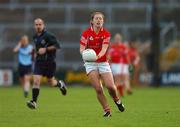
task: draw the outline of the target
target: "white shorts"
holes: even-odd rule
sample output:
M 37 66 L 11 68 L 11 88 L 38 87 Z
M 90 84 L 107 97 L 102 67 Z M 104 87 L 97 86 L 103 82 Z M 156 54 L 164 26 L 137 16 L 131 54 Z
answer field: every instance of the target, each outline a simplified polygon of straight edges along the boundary
M 129 68 L 128 70 L 129 65 L 128 64 L 118 63 L 112 63 L 111 66 L 112 71 L 113 75 L 122 74 L 129 74 Z
M 88 74 L 92 71 L 95 70 L 99 72 L 100 74 L 108 72 L 112 72 L 110 66 L 108 62 L 99 62 L 101 63 L 93 62 L 85 62 L 84 67 L 85 65 L 86 73 L 87 74 Z

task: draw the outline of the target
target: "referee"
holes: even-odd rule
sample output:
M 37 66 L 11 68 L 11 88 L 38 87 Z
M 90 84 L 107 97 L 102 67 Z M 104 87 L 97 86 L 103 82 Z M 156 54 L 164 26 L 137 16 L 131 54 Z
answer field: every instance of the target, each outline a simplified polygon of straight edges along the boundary
M 27 106 L 31 109 L 36 109 L 37 107 L 36 102 L 37 104 L 37 99 L 40 91 L 41 77 L 43 76 L 47 77 L 48 81 L 48 83 L 52 85 L 53 86 L 58 87 L 63 95 L 66 95 L 67 90 L 66 89 L 65 83 L 61 80 L 59 80 L 59 81 L 54 78 L 54 76 L 56 68 L 56 64 L 55 60 L 56 54 L 56 50 L 60 48 L 58 41 L 55 36 L 50 33 L 45 29 L 45 25 L 43 20 L 39 18 L 38 18 L 34 20 L 34 27 L 36 32 L 34 36 L 33 35 L 33 40 L 35 44 L 35 50 L 36 54 L 34 70 L 34 82 L 32 90 L 32 100 L 27 102 Z

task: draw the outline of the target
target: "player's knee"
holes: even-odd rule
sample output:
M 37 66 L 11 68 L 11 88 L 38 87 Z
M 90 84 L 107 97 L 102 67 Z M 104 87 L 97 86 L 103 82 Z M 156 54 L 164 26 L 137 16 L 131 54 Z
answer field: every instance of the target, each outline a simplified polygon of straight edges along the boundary
M 95 89 L 97 94 L 103 94 L 103 89 L 100 87 L 96 87 Z
M 40 84 L 40 79 L 34 79 L 34 86 L 39 86 Z
M 113 85 L 109 85 L 108 87 L 107 85 L 107 89 L 110 91 L 115 91 L 115 87 Z

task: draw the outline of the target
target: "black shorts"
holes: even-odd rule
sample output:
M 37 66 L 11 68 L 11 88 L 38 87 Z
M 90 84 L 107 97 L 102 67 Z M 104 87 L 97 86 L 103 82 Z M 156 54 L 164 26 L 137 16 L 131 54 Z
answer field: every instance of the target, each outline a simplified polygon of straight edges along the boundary
M 48 78 L 52 78 L 55 74 L 56 68 L 56 64 L 53 60 L 53 62 L 43 62 L 37 61 L 35 62 L 34 71 L 34 75 L 40 75 L 44 76 Z
M 30 74 L 32 71 L 32 65 L 25 65 L 19 64 L 18 67 L 18 69 L 20 77 L 24 77 L 26 75 Z

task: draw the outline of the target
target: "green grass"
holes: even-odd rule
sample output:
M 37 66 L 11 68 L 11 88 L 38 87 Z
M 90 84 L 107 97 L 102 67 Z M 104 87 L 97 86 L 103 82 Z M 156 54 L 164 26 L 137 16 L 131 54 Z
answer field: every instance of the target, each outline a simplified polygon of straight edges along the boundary
M 102 116 L 103 112 L 100 105 L 97 100 L 94 90 L 92 88 L 76 87 L 70 87 L 68 90 L 68 95 L 64 97 L 60 93 L 56 88 L 43 87 L 40 92 L 37 110 L 31 110 L 27 108 L 25 104 L 28 99 L 23 98 L 22 91 L 20 87 L 14 87 L 10 88 L 0 88 L 0 127 L 180 127 L 180 88 L 148 88 L 138 89 L 134 90 L 134 94 L 130 96 L 126 96 L 122 99 L 126 107 L 126 111 L 123 113 L 118 112 L 118 111 L 112 100 L 106 92 L 107 97 L 112 110 L 112 118 L 103 118 Z

